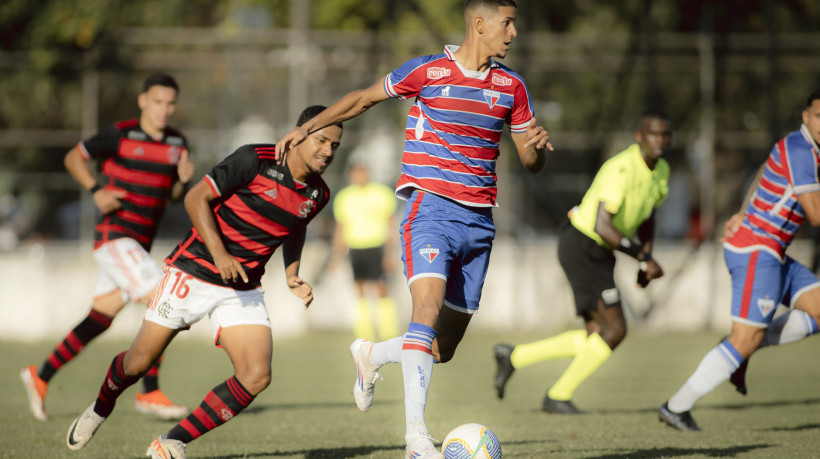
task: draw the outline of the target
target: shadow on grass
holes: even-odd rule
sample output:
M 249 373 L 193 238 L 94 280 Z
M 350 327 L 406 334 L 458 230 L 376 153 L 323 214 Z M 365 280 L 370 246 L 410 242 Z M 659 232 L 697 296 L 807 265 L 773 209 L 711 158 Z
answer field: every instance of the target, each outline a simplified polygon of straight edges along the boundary
M 336 458 L 340 459 L 364 456 L 379 452 L 404 451 L 404 445 L 394 445 L 390 446 L 375 446 L 353 447 L 329 448 L 322 448 L 302 450 L 280 451 L 275 451 L 255 453 L 237 454 L 213 456 L 202 456 L 208 459 L 229 459 L 252 458 L 283 457 L 302 456 L 306 459 Z
M 763 402 L 753 402 L 738 404 L 725 404 L 717 405 L 711 404 L 696 405 L 695 409 L 712 410 L 725 410 L 740 411 L 759 408 L 772 407 L 803 406 L 820 404 L 820 398 L 813 398 L 801 400 L 769 401 Z M 585 410 L 586 413 L 593 414 L 618 414 L 641 413 L 656 413 L 662 403 L 659 403 L 656 407 L 628 409 L 601 409 Z
M 804 424 L 804 425 L 789 427 L 775 427 L 768 429 L 763 429 L 763 431 L 784 432 L 792 432 L 796 431 L 809 430 L 820 429 L 820 424 Z
M 319 401 L 295 403 L 255 403 L 242 411 L 243 414 L 282 410 L 282 411 L 291 410 L 316 409 L 355 409 L 355 404 L 352 399 L 348 402 L 333 402 Z M 379 405 L 393 405 L 399 403 L 398 401 L 385 401 L 383 400 L 378 402 Z
M 642 449 L 630 450 L 624 450 L 617 453 L 598 456 L 591 456 L 586 459 L 620 459 L 625 457 L 634 458 L 648 458 L 669 457 L 688 456 L 697 455 L 707 457 L 736 457 L 760 449 L 764 449 L 772 447 L 772 445 L 764 444 L 753 445 L 737 446 L 722 448 L 679 448 L 675 447 Z

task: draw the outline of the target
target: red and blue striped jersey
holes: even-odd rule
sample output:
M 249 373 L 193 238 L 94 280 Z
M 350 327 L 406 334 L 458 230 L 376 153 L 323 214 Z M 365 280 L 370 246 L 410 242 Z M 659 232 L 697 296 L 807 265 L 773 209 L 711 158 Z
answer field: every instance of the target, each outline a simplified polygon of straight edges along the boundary
M 79 143 L 77 147 L 84 159 L 103 159 L 102 171 L 105 189 L 126 191 L 127 195 L 120 199 L 121 208 L 106 215 L 98 215 L 95 227 L 95 249 L 111 240 L 126 237 L 134 239 L 146 250 L 150 250 L 174 183 L 178 181 L 177 166 L 182 152 L 188 149 L 186 139 L 180 132 L 170 128 L 165 128 L 162 139 L 156 141 L 140 128 L 138 120 L 132 119 L 104 127 L 96 135 Z
M 258 287 L 268 261 L 274 252 L 293 231 L 303 230 L 307 225 L 329 201 L 331 191 L 319 175 L 312 175 L 305 183 L 295 180 L 287 166 L 277 164 L 274 156 L 275 146 L 271 144 L 244 145 L 212 169 L 204 178 L 217 198 L 211 202 L 217 226 L 227 251 L 242 264 L 250 282 L 246 284 L 241 279 L 229 286 L 237 290 L 248 290 Z M 194 227 L 164 261 L 201 280 L 217 285 L 225 286 L 211 255 Z
M 798 131 L 794 131 L 778 142 L 771 151 L 759 184 L 745 212 L 743 223 L 737 232 L 727 240 L 727 244 L 733 251 L 758 250 L 767 250 L 782 259 L 788 246 L 805 220 L 804 210 L 797 200 L 797 196 L 802 193 L 820 191 L 820 177 L 817 170 L 820 165 L 820 150 L 811 137 L 805 125 Z
M 397 196 L 406 200 L 415 188 L 443 196 L 468 206 L 487 207 L 496 205 L 497 191 L 496 159 L 499 155 L 499 145 L 504 125 L 510 125 L 510 132 L 523 133 L 534 114 L 532 101 L 522 78 L 510 69 L 495 62 L 484 72 L 469 71 L 459 66 L 453 54 L 459 47 L 447 46 L 443 53 L 411 59 L 387 75 L 384 81 L 384 89 L 389 96 L 400 99 L 415 97 L 415 101 L 408 114 L 401 174 L 396 189 Z

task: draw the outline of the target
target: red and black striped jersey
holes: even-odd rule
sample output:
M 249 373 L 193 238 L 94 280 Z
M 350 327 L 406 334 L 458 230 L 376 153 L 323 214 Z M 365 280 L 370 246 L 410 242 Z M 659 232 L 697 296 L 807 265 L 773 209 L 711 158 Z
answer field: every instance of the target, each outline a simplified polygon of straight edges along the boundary
M 166 128 L 161 139 L 157 142 L 140 128 L 138 120 L 134 119 L 116 123 L 102 128 L 96 135 L 76 145 L 85 160 L 96 159 L 103 160 L 102 172 L 104 177 L 104 188 L 112 190 L 124 190 L 128 195 L 120 199 L 122 207 L 113 213 L 98 216 L 95 228 L 95 248 L 111 240 L 124 237 L 132 238 L 146 249 L 150 249 L 174 183 L 178 181 L 177 166 L 182 152 L 188 149 L 186 139 L 180 132 L 171 128 Z
M 305 227 L 329 203 L 330 189 L 319 175 L 313 175 L 304 183 L 295 180 L 287 166 L 275 163 L 273 143 L 242 146 L 216 166 L 203 178 L 211 188 L 216 198 L 211 202 L 216 222 L 227 251 L 242 264 L 249 279 L 247 284 L 240 280 L 230 286 L 236 290 L 248 290 L 258 287 L 266 264 L 273 253 L 290 234 Z M 194 227 L 164 261 L 201 280 L 221 286 L 225 285 L 210 253 Z

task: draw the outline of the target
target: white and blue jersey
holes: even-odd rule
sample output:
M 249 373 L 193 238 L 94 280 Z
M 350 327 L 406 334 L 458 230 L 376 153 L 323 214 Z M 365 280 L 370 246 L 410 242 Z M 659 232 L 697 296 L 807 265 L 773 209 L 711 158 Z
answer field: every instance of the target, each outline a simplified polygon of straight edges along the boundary
M 482 72 L 469 71 L 460 66 L 453 54 L 459 47 L 448 45 L 441 54 L 418 57 L 410 60 L 388 74 L 384 81 L 384 89 L 389 96 L 399 99 L 416 97 L 407 117 L 405 145 L 402 161 L 402 169 L 396 191 L 398 198 L 407 199 L 414 189 L 424 190 L 472 207 L 491 207 L 496 205 L 497 190 L 496 161 L 499 155 L 499 144 L 505 123 L 509 125 L 511 132 L 524 133 L 534 114 L 532 101 L 521 76 L 502 65 L 492 61 L 488 69 Z
M 817 172 L 820 165 L 820 150 L 810 135 L 805 125 L 800 130 L 791 133 L 775 145 L 769 156 L 759 184 L 745 212 L 743 223 L 736 233 L 724 242 L 724 257 L 732 279 L 732 320 L 766 328 L 771 321 L 778 305 L 792 306 L 799 296 L 804 292 L 820 286 L 817 276 L 807 268 L 786 255 L 786 250 L 805 220 L 805 212 L 796 197 L 803 193 L 820 191 L 820 177 Z

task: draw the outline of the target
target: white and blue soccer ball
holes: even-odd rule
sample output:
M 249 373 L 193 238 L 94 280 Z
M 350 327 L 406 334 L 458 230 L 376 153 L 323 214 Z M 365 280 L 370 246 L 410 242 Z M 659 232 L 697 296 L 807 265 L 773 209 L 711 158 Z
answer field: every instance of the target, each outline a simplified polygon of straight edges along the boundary
M 502 459 L 502 454 L 501 446 L 495 434 L 486 426 L 476 423 L 467 423 L 457 427 L 448 433 L 442 444 L 442 453 L 446 459 Z

